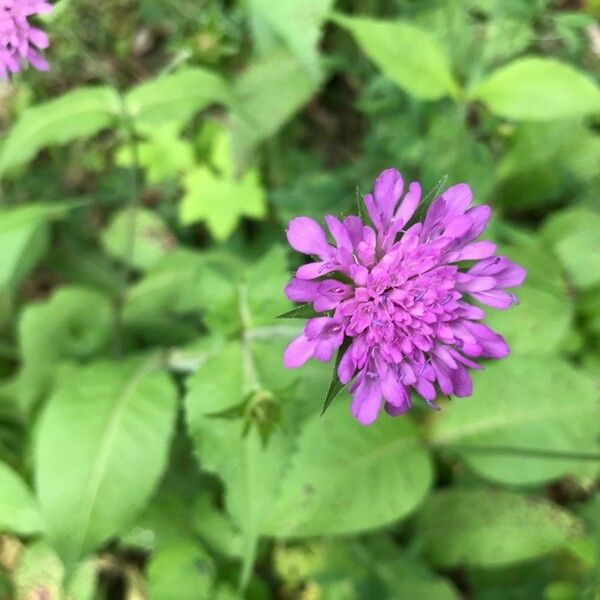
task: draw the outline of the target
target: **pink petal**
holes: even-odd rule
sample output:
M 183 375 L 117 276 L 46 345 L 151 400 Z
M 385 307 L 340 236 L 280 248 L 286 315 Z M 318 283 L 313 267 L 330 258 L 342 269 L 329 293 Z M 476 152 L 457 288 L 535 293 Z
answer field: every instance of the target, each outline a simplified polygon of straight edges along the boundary
M 286 368 L 295 368 L 299 367 L 312 357 L 315 346 L 317 342 L 314 340 L 308 340 L 306 336 L 302 334 L 291 342 L 286 349 L 284 353 L 284 357 L 283 361 Z
M 298 217 L 291 220 L 288 226 L 287 234 L 287 238 L 291 246 L 296 250 L 305 254 L 314 255 L 326 260 L 331 254 L 332 248 L 328 243 L 324 232 L 321 226 L 313 219 L 309 217 Z

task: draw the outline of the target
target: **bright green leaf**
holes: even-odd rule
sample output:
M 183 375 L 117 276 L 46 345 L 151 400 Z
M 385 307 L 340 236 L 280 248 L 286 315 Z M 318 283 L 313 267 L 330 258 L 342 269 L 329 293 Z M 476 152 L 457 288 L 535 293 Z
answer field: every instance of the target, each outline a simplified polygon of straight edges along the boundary
M 569 281 L 578 289 L 588 290 L 600 284 L 600 213 L 584 209 L 574 209 L 553 214 L 547 221 L 542 231 L 543 237 L 551 243 L 560 263 L 567 273 Z
M 264 36 L 264 25 L 270 28 L 283 39 L 290 50 L 294 53 L 305 68 L 312 73 L 318 73 L 319 67 L 318 43 L 321 36 L 321 28 L 330 9 L 333 4 L 333 0 L 310 0 L 299 3 L 295 0 L 280 0 L 274 3 L 267 0 L 251 0 L 250 5 L 254 18 L 253 22 L 255 29 L 261 28 L 255 33 L 255 37 Z
M 553 480 L 567 474 L 594 474 L 598 467 L 592 462 L 570 460 L 554 456 L 528 455 L 528 450 L 554 453 L 598 452 L 600 428 L 600 395 L 591 379 L 559 358 L 515 355 L 499 363 L 487 364 L 485 371 L 473 373 L 474 392 L 472 397 L 454 400 L 437 419 L 432 435 L 433 442 L 441 447 L 448 446 L 481 476 L 491 480 L 513 485 L 538 484 Z
M 160 550 L 152 558 L 147 569 L 148 595 L 151 600 L 173 600 L 174 593 L 178 600 L 197 600 L 201 598 L 210 598 L 212 589 L 214 566 L 210 557 L 198 544 L 194 545 L 188 542 L 182 542 Z
M 184 179 L 185 194 L 181 201 L 179 213 L 181 223 L 187 225 L 200 221 L 205 221 L 209 229 L 217 240 L 223 240 L 229 237 L 242 217 L 261 218 L 266 212 L 264 192 L 260 182 L 258 171 L 254 170 L 247 171 L 240 179 L 234 179 L 230 156 L 228 164 L 224 164 L 219 154 L 219 166 L 223 167 L 220 176 L 204 165 L 189 172 Z M 217 139 L 217 145 L 222 143 Z
M 66 203 L 35 203 L 0 209 L 0 255 L 2 259 L 0 263 L 0 288 L 13 284 L 23 279 L 41 258 L 47 243 L 48 234 L 47 223 L 51 221 L 62 217 L 66 212 L 78 204 Z
M 148 270 L 158 263 L 161 259 L 173 251 L 177 245 L 177 241 L 165 222 L 156 212 L 145 209 L 123 209 L 115 215 L 108 227 L 102 233 L 102 241 L 105 251 L 113 257 L 121 260 L 142 271 Z
M 446 96 L 456 96 L 459 92 L 446 56 L 434 36 L 425 30 L 403 21 L 387 21 L 365 18 L 336 15 L 333 20 L 352 34 L 363 51 L 382 71 L 392 81 L 411 95 L 424 100 L 436 100 Z
M 193 114 L 214 103 L 227 104 L 231 99 L 231 93 L 226 83 L 217 75 L 208 70 L 189 67 L 141 84 L 130 91 L 126 97 L 126 104 L 133 117 L 142 124 L 154 124 L 175 121 L 179 123 L 185 123 Z
M 19 335 L 22 358 L 22 367 L 19 375 L 18 388 L 21 403 L 27 410 L 50 389 L 54 378 L 54 372 L 60 361 L 67 358 L 86 360 L 106 349 L 112 336 L 113 326 L 112 306 L 108 299 L 94 290 L 74 286 L 60 289 L 46 302 L 29 304 L 21 314 L 19 324 Z
M 9 531 L 23 535 L 28 535 L 39 532 L 43 529 L 42 519 L 37 505 L 30 491 L 17 473 L 4 463 L 0 461 L 0 533 Z
M 518 493 L 494 489 L 464 489 L 459 488 L 437 492 L 428 499 L 417 519 L 417 530 L 425 546 L 425 552 L 434 565 L 444 568 L 465 566 L 478 567 L 499 567 L 537 558 L 565 547 L 570 539 L 582 533 L 582 524 L 574 515 L 544 499 L 526 496 Z
M 517 246 L 504 246 L 503 251 L 510 259 L 526 268 L 527 276 L 524 284 L 514 290 L 520 304 L 507 311 L 495 310 L 487 310 L 486 323 L 496 331 L 505 337 L 513 353 L 526 353 L 540 355 L 551 355 L 564 350 L 565 340 L 573 330 L 574 322 L 574 306 L 558 262 L 548 257 L 548 250 L 537 238 Z
M 571 66 L 549 58 L 528 57 L 515 60 L 493 72 L 476 85 L 470 93 L 471 100 L 481 100 L 494 113 L 502 117 L 519 120 L 542 120 L 565 119 L 600 113 L 600 90 L 596 84 L 584 74 Z
M 118 97 L 114 91 L 107 87 L 78 88 L 54 100 L 26 109 L 9 133 L 0 151 L 0 175 L 11 169 L 27 162 L 46 146 L 65 144 L 76 139 L 92 136 L 109 125 L 120 111 Z
M 166 374 L 157 371 L 157 357 L 143 361 L 99 362 L 84 368 L 69 367 L 62 372 L 60 380 L 41 417 L 35 444 L 37 492 L 48 529 L 48 537 L 65 562 L 70 564 L 129 526 L 149 499 L 166 464 L 170 437 L 173 429 L 176 409 L 176 389 Z
M 321 78 L 309 74 L 295 57 L 286 51 L 279 51 L 257 62 L 251 64 L 238 78 L 235 84 L 235 90 L 238 108 L 232 116 L 232 131 L 236 170 L 243 171 L 245 166 L 252 161 L 255 148 L 259 143 L 275 134 L 317 91 L 321 83 Z
M 422 445 L 411 422 L 406 419 L 380 419 L 373 426 L 366 428 L 357 423 L 350 413 L 347 395 L 331 407 L 323 418 L 315 414 L 307 423 L 300 435 L 295 453 L 292 458 L 269 518 L 263 527 L 264 532 L 275 536 L 298 537 L 358 532 L 389 524 L 404 517 L 414 510 L 424 498 L 432 481 L 432 465 L 428 453 Z
M 147 140 L 138 142 L 137 152 L 140 165 L 145 169 L 148 183 L 157 184 L 167 180 L 173 179 L 192 167 L 194 163 L 194 152 L 191 143 L 181 138 L 178 131 L 178 126 L 169 123 L 161 126 L 159 125 L 148 128 Z M 117 164 L 130 167 L 134 165 L 132 145 L 128 143 L 122 147 L 117 155 Z

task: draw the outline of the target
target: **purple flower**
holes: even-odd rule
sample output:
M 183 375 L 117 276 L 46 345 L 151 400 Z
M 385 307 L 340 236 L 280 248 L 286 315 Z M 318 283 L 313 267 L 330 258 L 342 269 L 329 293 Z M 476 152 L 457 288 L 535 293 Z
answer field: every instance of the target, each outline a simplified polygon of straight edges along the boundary
M 27 18 L 38 14 L 47 13 L 52 10 L 52 5 L 46 0 L 0 0 L 0 79 L 8 79 L 9 73 L 16 73 L 20 71 L 22 63 L 27 62 L 37 69 L 43 71 L 48 70 L 48 62 L 35 50 L 48 48 L 49 40 L 45 32 L 30 25 Z
M 383 402 L 387 414 L 401 415 L 410 408 L 413 389 L 433 408 L 438 393 L 463 397 L 471 395 L 473 387 L 468 369 L 479 369 L 476 358 L 503 358 L 510 352 L 504 339 L 481 322 L 485 315 L 483 309 L 467 301 L 468 297 L 493 308 L 506 309 L 516 302 L 516 297 L 505 289 L 520 286 L 527 274 L 524 269 L 502 256 L 495 256 L 496 246 L 492 242 L 476 240 L 484 230 L 491 215 L 490 206 L 472 206 L 472 192 L 467 184 L 452 185 L 432 203 L 423 221 L 407 226 L 421 200 L 421 186 L 412 182 L 403 198 L 404 185 L 401 175 L 395 168 L 382 171 L 376 181 L 373 193 L 363 197 L 373 228 L 352 215 L 342 221 L 327 215 L 325 221 L 334 243 L 330 243 L 325 232 L 317 222 L 307 217 L 297 217 L 290 222 L 287 237 L 293 249 L 319 259 L 301 266 L 284 291 L 291 301 L 311 303 L 315 311 L 326 314 L 307 321 L 303 334 L 291 342 L 284 355 L 284 365 L 289 368 L 300 367 L 309 357 L 328 362 L 347 337 L 350 343 L 340 360 L 337 373 L 342 384 L 351 384 L 353 415 L 366 426 L 377 418 Z

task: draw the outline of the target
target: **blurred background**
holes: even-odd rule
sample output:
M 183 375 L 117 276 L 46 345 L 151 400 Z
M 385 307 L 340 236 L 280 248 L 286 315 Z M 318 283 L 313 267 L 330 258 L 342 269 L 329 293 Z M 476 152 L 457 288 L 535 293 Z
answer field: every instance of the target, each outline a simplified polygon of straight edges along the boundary
M 0 85 L 0 599 L 7 599 L 298 599 L 302 600 L 504 598 L 560 600 L 600 598 L 600 95 L 600 4 L 595 0 L 112 0 L 101 2 L 62 0 L 37 24 L 51 36 L 48 74 L 29 70 Z M 506 312 L 488 310 L 488 323 L 509 340 L 512 356 L 475 374 L 473 397 L 441 402 L 444 410 L 434 414 L 416 398 L 411 413 L 364 428 L 351 418 L 347 393 L 340 394 L 324 417 L 319 416 L 334 366 L 312 362 L 293 373 L 282 368 L 281 352 L 303 323 L 275 317 L 291 308 L 281 291 L 300 259 L 285 247 L 285 223 L 297 215 L 351 214 L 380 171 L 393 165 L 432 197 L 444 187 L 464 180 L 495 211 L 489 234 L 503 252 L 529 270 L 516 307 Z

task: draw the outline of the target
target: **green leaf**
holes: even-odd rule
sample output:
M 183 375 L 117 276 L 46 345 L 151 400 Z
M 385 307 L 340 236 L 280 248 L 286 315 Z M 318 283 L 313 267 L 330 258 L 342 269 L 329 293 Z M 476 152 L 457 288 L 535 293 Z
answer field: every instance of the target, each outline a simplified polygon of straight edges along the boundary
M 598 441 L 600 430 L 600 408 L 599 395 L 592 380 L 559 358 L 516 355 L 500 362 L 486 365 L 485 371 L 473 373 L 474 396 L 453 401 L 438 418 L 432 433 L 433 443 L 441 447 L 448 446 L 481 476 L 494 481 L 512 485 L 540 484 L 570 474 L 595 474 L 598 466 L 589 463 L 546 456 L 528 456 L 527 449 L 551 452 L 597 452 L 600 448 Z M 487 451 L 478 450 L 482 445 Z
M 178 71 L 144 83 L 132 89 L 126 96 L 126 103 L 130 112 L 137 122 L 144 124 L 154 124 L 169 122 L 185 123 L 193 114 L 214 103 L 227 104 L 232 100 L 230 90 L 226 83 L 217 75 L 207 70 L 199 68 L 185 68 Z
M 542 236 L 551 243 L 560 263 L 568 275 L 569 280 L 577 289 L 588 290 L 600 284 L 600 213 L 585 209 L 573 209 L 553 214 L 546 222 L 542 231 Z
M 319 67 L 318 43 L 321 36 L 321 30 L 326 17 L 333 4 L 333 0 L 310 0 L 299 3 L 295 0 L 281 0 L 275 3 L 265 0 L 251 0 L 250 5 L 254 19 L 255 38 L 265 35 L 264 29 L 265 25 L 271 29 L 282 39 L 306 69 L 312 73 L 318 73 Z
M 109 225 L 102 233 L 101 238 L 105 252 L 113 257 L 121 260 L 142 271 L 150 269 L 154 266 L 164 257 L 171 253 L 177 247 L 177 240 L 164 221 L 156 212 L 146 209 L 123 209 L 116 214 Z
M 0 175 L 15 167 L 25 164 L 42 149 L 48 146 L 67 143 L 77 139 L 92 136 L 109 125 L 120 111 L 118 97 L 113 89 L 106 87 L 78 88 L 54 100 L 26 109 L 12 128 L 0 150 Z
M 549 58 L 528 57 L 515 60 L 491 73 L 470 91 L 470 100 L 481 100 L 494 113 L 502 117 L 519 120 L 543 120 L 564 119 L 596 114 L 600 111 L 600 88 L 588 77 L 571 66 Z
M 0 461 L 0 532 L 12 532 L 22 535 L 29 535 L 40 532 L 43 528 L 43 522 L 37 504 L 30 491 L 17 473 L 4 463 Z
M 334 404 L 324 418 L 317 415 L 308 420 L 297 442 L 297 449 L 288 468 L 267 521 L 263 527 L 264 533 L 279 537 L 299 537 L 353 533 L 387 525 L 410 514 L 424 498 L 432 482 L 432 464 L 427 451 L 421 444 L 414 427 L 408 419 L 381 419 L 367 429 L 352 419 L 347 401 Z
M 434 36 L 425 30 L 403 21 L 387 21 L 356 17 L 348 17 L 338 14 L 332 18 L 336 23 L 350 32 L 365 53 L 382 71 L 387 77 L 408 93 L 422 100 L 437 100 L 446 96 L 457 97 L 459 90 L 446 56 Z
M 298 306 L 284 313 L 277 316 L 278 319 L 307 319 L 315 317 L 323 316 L 325 314 L 316 312 L 310 303 L 306 303 Z
M 206 361 L 198 371 L 188 379 L 188 390 L 185 402 L 188 429 L 203 468 L 217 475 L 224 481 L 226 488 L 226 507 L 244 536 L 242 552 L 244 559 L 246 581 L 254 560 L 261 527 L 272 508 L 272 501 L 282 474 L 291 442 L 280 429 L 271 434 L 265 445 L 256 427 L 252 427 L 247 432 L 245 420 L 214 418 L 209 416 L 237 405 L 250 392 L 264 381 L 265 367 L 257 361 L 258 356 L 249 347 L 231 342 L 220 352 Z M 280 362 L 271 347 L 267 360 Z
M 317 91 L 323 79 L 309 74 L 295 57 L 286 51 L 279 51 L 257 62 L 253 63 L 240 75 L 235 83 L 235 91 L 237 99 L 237 108 L 232 117 L 232 125 L 236 170 L 243 171 L 245 165 L 252 161 L 255 147 L 264 140 L 275 135 L 279 130 Z
M 338 368 L 342 358 L 351 343 L 351 339 L 347 337 L 344 340 L 337 353 L 331 380 L 324 402 L 321 412 L 321 416 L 323 416 L 335 398 L 344 387 L 344 386 L 339 379 L 338 372 Z
M 18 327 L 22 358 L 22 366 L 19 374 L 18 389 L 20 402 L 25 409 L 31 408 L 52 386 L 55 370 L 61 360 L 69 358 L 80 360 L 86 360 L 106 349 L 111 339 L 113 330 L 113 311 L 110 301 L 101 294 L 91 289 L 73 286 L 58 289 L 48 301 L 28 304 L 21 314 Z
M 205 221 L 209 229 L 217 240 L 224 240 L 230 236 L 242 217 L 260 218 L 264 216 L 266 211 L 266 202 L 258 171 L 254 170 L 247 171 L 239 180 L 234 177 L 229 153 L 230 141 L 227 136 L 223 135 L 217 138 L 215 152 L 218 156 L 221 175 L 217 175 L 205 165 L 188 172 L 184 179 L 185 193 L 179 206 L 179 216 L 181 224 L 188 225 L 201 221 Z
M 147 132 L 148 140 L 138 143 L 138 155 L 140 165 L 145 169 L 148 183 L 157 184 L 167 180 L 174 179 L 194 165 L 194 149 L 190 142 L 181 138 L 178 131 L 179 127 L 171 123 L 149 127 Z M 130 143 L 126 143 L 117 154 L 117 164 L 130 167 L 134 166 L 133 153 Z
M 575 312 L 572 298 L 569 293 L 558 261 L 548 257 L 548 247 L 537 238 L 514 247 L 505 246 L 503 249 L 510 259 L 526 268 L 527 276 L 524 284 L 514 290 L 520 304 L 507 311 L 488 311 L 486 315 L 486 323 L 493 329 L 505 337 L 513 353 L 525 353 L 539 355 L 551 355 L 564 350 L 565 340 L 573 330 Z
M 167 375 L 158 371 L 157 357 L 152 357 L 144 361 L 99 362 L 83 368 L 70 367 L 62 372 L 60 380 L 41 417 L 35 442 L 36 472 L 36 488 L 48 530 L 48 537 L 67 565 L 95 549 L 109 538 L 122 532 L 130 525 L 149 499 L 166 464 L 170 437 L 173 429 L 176 409 L 176 390 Z
M 0 262 L 0 288 L 18 283 L 26 276 L 42 257 L 48 241 L 48 233 L 47 224 L 51 221 L 62 217 L 78 203 L 35 203 L 7 208 L 0 208 L 0 254 L 3 258 Z
M 147 569 L 147 583 L 148 596 L 153 600 L 172 600 L 175 592 L 178 600 L 194 600 L 211 597 L 213 582 L 214 565 L 209 555 L 198 544 L 194 545 L 188 542 L 181 542 L 158 551 L 152 558 Z
M 424 544 L 426 553 L 433 564 L 442 568 L 466 566 L 473 567 L 499 567 L 537 558 L 565 547 L 572 538 L 582 534 L 582 523 L 570 513 L 544 499 L 526 496 L 518 493 L 496 489 L 464 489 L 458 488 L 437 492 L 427 500 L 417 519 L 417 531 Z

